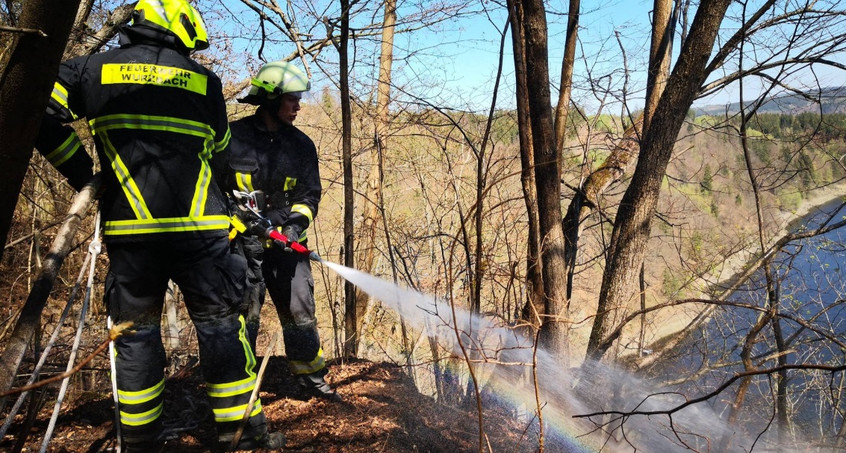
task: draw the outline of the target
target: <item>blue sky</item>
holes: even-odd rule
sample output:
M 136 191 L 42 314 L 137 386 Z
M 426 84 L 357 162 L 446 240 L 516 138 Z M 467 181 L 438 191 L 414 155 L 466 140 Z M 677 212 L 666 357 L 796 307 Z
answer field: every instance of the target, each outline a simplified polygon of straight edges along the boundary
M 506 20 L 506 12 L 500 4 L 485 0 L 471 3 L 472 14 L 436 24 L 428 29 L 397 36 L 394 69 L 397 97 L 403 96 L 400 87 L 413 95 L 439 107 L 483 111 L 489 108 L 498 62 L 501 32 Z M 621 114 L 621 100 L 611 95 L 597 95 L 595 90 L 590 90 L 587 82 L 590 78 L 611 93 L 620 93 L 626 87 L 629 94 L 626 100 L 631 108 L 641 108 L 645 79 L 645 70 L 649 44 L 650 14 L 653 0 L 583 0 L 579 34 L 580 44 L 574 78 L 575 91 L 573 100 L 593 114 L 602 104 L 604 113 Z M 553 87 L 552 94 L 556 96 L 565 36 L 567 0 L 546 1 L 549 33 L 550 75 Z M 360 40 L 354 49 L 359 60 L 352 76 L 364 81 L 359 89 L 374 87 L 376 58 L 372 45 L 376 41 Z M 502 83 L 497 104 L 499 108 L 513 108 L 513 61 L 510 36 L 506 39 Z M 227 1 L 226 5 L 243 12 L 223 19 L 223 27 L 240 30 L 241 35 L 255 39 L 261 35 L 258 30 L 246 28 L 242 24 L 255 24 L 255 14 L 238 3 Z M 284 42 L 277 45 L 268 45 L 262 50 L 269 60 L 286 56 L 294 50 L 292 44 Z M 846 85 L 842 71 L 822 71 L 824 85 Z M 712 98 L 698 101 L 698 105 L 734 103 L 736 95 L 729 91 Z M 425 7 L 430 3 L 408 0 L 401 2 L 400 17 Z M 311 30 L 318 39 L 325 30 L 319 25 L 300 23 L 301 30 Z M 336 2 L 315 1 L 310 5 L 325 4 L 328 9 L 317 13 L 332 16 Z M 258 44 L 242 40 L 240 45 L 250 54 L 258 53 Z M 336 59 L 335 50 L 330 48 L 323 51 L 322 57 Z M 326 82 L 316 76 L 314 85 L 317 93 Z M 624 72 L 624 55 L 629 72 Z M 381 16 L 376 12 L 366 20 Z M 301 15 L 298 20 L 305 21 L 307 17 Z M 361 97 L 368 93 L 356 92 Z
M 480 14 L 454 23 L 449 33 L 432 33 L 422 39 L 437 43 L 442 53 L 455 55 L 455 58 L 420 59 L 419 65 L 437 68 L 436 72 L 441 74 L 446 88 L 474 105 L 485 106 L 489 104 L 499 57 L 500 33 L 506 19 L 505 10 L 498 9 L 490 11 L 490 16 Z M 576 72 L 576 79 L 587 77 L 588 68 L 596 75 L 607 75 L 612 87 L 623 87 L 622 57 L 614 33 L 619 33 L 626 50 L 630 68 L 642 67 L 648 47 L 649 13 L 652 2 L 640 0 L 601 2 L 593 0 L 583 2 L 583 14 L 580 20 L 580 37 L 584 54 L 589 56 L 588 60 L 579 62 Z M 553 95 L 557 95 L 557 87 L 565 38 L 566 16 L 566 1 L 549 2 L 548 9 L 550 72 L 554 87 Z M 513 107 L 513 93 L 510 87 L 513 79 L 513 60 L 510 35 L 505 43 L 502 89 L 498 105 L 505 108 Z M 639 71 L 630 74 L 630 87 L 635 88 L 645 83 L 645 76 Z M 578 102 L 582 104 L 597 104 L 598 100 L 583 96 Z
M 654 0 L 583 0 L 579 34 L 580 43 L 574 77 L 575 90 L 573 100 L 594 114 L 601 104 L 605 113 L 621 114 L 621 102 L 612 95 L 603 97 L 588 89 L 587 81 L 589 77 L 611 92 L 621 93 L 625 85 L 629 94 L 626 100 L 631 109 L 642 107 L 645 86 L 652 4 Z M 433 93 L 450 107 L 483 110 L 488 109 L 499 57 L 500 32 L 507 18 L 503 8 L 488 3 L 490 7 L 486 14 L 477 14 L 446 25 L 442 29 L 425 34 L 417 32 L 409 45 L 424 43 L 453 58 L 420 58 L 414 64 L 442 79 L 444 92 L 427 87 L 424 93 Z M 555 103 L 565 37 L 567 0 L 546 1 L 549 33 L 550 76 L 553 84 L 552 96 Z M 801 71 L 792 76 L 791 85 L 811 89 L 818 81 L 822 87 L 846 85 L 846 71 L 818 66 L 815 72 Z M 505 42 L 502 89 L 497 104 L 503 108 L 513 108 L 514 98 L 511 88 L 513 77 L 513 60 L 510 37 Z M 698 100 L 693 105 L 723 104 L 737 102 L 737 90 L 735 86 L 707 98 Z M 760 91 L 760 82 L 752 79 L 746 83 L 747 100 Z M 731 20 L 723 22 L 723 33 L 733 33 Z M 830 57 L 843 63 L 846 58 L 842 53 Z M 678 53 L 678 41 L 674 50 Z
M 397 49 L 394 73 L 398 86 L 408 87 L 415 95 L 441 106 L 460 109 L 486 110 L 489 106 L 497 68 L 502 28 L 506 20 L 506 10 L 498 4 L 481 0 L 470 7 L 476 13 L 437 24 L 427 30 L 419 30 L 395 37 Z M 615 30 L 624 35 L 631 52 L 643 55 L 648 31 L 648 14 L 652 0 L 613 0 L 609 2 L 582 0 L 581 36 L 586 54 L 595 55 L 610 47 L 615 52 L 617 44 L 613 42 Z M 209 18 L 217 23 L 211 25 L 225 29 L 231 34 L 233 30 L 243 38 L 236 40 L 236 47 L 253 56 L 258 52 L 257 39 L 261 36 L 259 30 L 247 26 L 255 23 L 255 13 L 238 2 L 225 2 L 231 16 Z M 556 88 L 564 41 L 567 1 L 547 1 L 550 45 L 550 72 Z M 513 59 L 510 34 L 506 40 L 502 85 L 497 106 L 504 108 L 513 108 Z M 267 45 L 262 49 L 265 57 L 272 60 L 287 55 L 295 49 L 289 42 L 276 45 Z M 603 62 L 591 62 L 594 71 L 615 72 L 613 83 L 622 83 L 618 58 Z M 365 79 L 375 79 L 375 57 L 368 62 L 357 66 L 355 75 Z M 407 10 L 400 10 L 400 21 L 403 14 L 416 11 L 421 7 L 414 0 L 409 0 Z M 366 42 L 356 49 L 359 56 L 365 54 Z M 318 77 L 314 83 L 317 93 L 324 83 Z M 317 37 L 324 31 L 318 27 L 313 29 Z M 323 54 L 335 54 L 334 49 L 326 49 Z M 308 29 L 310 24 L 301 23 L 301 29 Z M 302 14 L 298 19 L 304 22 L 308 19 Z M 267 32 L 272 33 L 272 27 L 266 27 Z

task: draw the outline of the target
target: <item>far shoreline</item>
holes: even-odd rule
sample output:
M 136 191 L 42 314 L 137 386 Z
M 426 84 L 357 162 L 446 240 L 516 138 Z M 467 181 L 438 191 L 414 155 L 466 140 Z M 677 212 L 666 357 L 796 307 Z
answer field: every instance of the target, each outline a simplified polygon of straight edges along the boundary
M 846 182 L 842 182 L 813 190 L 808 198 L 804 198 L 795 212 L 781 211 L 782 221 L 782 226 L 780 229 L 779 236 L 785 235 L 795 230 L 799 224 L 803 224 L 808 216 L 817 212 L 822 212 L 822 208 L 833 203 L 839 199 L 846 203 Z
M 770 239 L 772 243 L 796 229 L 807 221 L 808 216 L 822 211 L 824 207 L 832 204 L 839 199 L 846 203 L 846 181 L 813 190 L 808 197 L 803 199 L 794 212 L 778 210 L 779 224 L 776 234 Z M 661 328 L 656 331 L 653 339 L 649 344 L 661 343 L 677 334 L 685 331 L 694 323 L 705 322 L 710 316 L 707 312 L 711 306 L 707 306 L 700 310 L 695 310 L 684 315 L 680 312 L 676 312 L 673 320 L 663 323 Z M 710 288 L 721 288 L 725 290 L 730 287 L 732 282 L 743 272 L 747 265 L 753 262 L 757 253 L 748 250 L 744 253 L 739 253 L 725 258 L 716 278 L 717 283 Z M 701 293 L 703 297 L 713 297 L 705 293 Z

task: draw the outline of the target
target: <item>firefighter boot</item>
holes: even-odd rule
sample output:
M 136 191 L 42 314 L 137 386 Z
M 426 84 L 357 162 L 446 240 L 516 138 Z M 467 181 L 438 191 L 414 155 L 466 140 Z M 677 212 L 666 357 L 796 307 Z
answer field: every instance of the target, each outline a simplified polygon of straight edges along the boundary
M 121 451 L 124 453 L 155 453 L 161 451 L 165 443 L 158 441 L 150 441 L 152 442 L 130 443 L 124 442 L 121 447 Z
M 267 432 L 261 435 L 257 436 L 242 435 L 234 451 L 264 449 L 276 451 L 282 451 L 286 440 L 285 435 L 281 432 Z M 221 451 L 228 451 L 235 434 L 224 434 L 219 436 L 219 444 Z
M 325 369 L 312 373 L 297 376 L 298 385 L 303 392 L 310 396 L 322 398 L 334 402 L 338 402 L 342 401 L 342 397 L 333 389 L 329 385 L 325 380 L 324 376 L 329 372 Z
M 124 436 L 121 443 L 121 452 L 126 453 L 156 453 L 165 451 L 165 439 L 160 436 L 154 439 L 141 439 Z
M 155 453 L 161 451 L 164 444 L 162 437 L 162 419 L 157 419 L 150 423 L 137 427 L 129 427 L 121 425 L 123 432 L 121 438 L 121 451 L 125 453 Z

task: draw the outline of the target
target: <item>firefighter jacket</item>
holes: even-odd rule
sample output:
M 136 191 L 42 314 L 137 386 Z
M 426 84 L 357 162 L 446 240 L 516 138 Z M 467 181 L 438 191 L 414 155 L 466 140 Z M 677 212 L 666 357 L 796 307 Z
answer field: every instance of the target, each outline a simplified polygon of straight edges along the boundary
M 244 192 L 263 191 L 267 202 L 262 214 L 269 219 L 274 226 L 298 225 L 304 231 L 299 238 L 290 238 L 303 243 L 307 238 L 305 231 L 317 214 L 322 189 L 319 172 L 316 148 L 312 140 L 295 126 L 282 124 L 276 132 L 269 132 L 255 114 L 230 124 L 232 135 L 228 159 L 229 168 L 227 187 Z
M 62 63 L 36 147 L 78 189 L 91 174 L 91 160 L 73 129 L 61 124 L 85 117 L 90 125 L 104 178 L 100 206 L 102 211 L 104 238 L 107 242 L 202 237 L 225 235 L 229 224 L 226 199 L 214 179 L 210 160 L 229 143 L 229 130 L 221 83 L 215 74 L 190 58 L 186 52 L 173 45 L 172 38 L 146 27 L 122 27 L 120 47 L 98 54 L 71 59 Z

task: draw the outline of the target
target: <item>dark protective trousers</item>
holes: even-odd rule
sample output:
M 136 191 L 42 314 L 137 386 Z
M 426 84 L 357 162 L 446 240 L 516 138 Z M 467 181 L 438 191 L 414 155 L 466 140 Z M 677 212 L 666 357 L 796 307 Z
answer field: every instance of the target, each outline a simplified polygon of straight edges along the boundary
M 239 235 L 234 241 L 234 248 L 244 254 L 248 264 L 249 286 L 247 296 L 242 305 L 242 312 L 246 319 L 250 340 L 254 349 L 259 328 L 261 307 L 265 298 L 265 288 L 270 295 L 281 323 L 286 354 L 294 374 L 309 374 L 319 372 L 325 368 L 325 361 L 321 345 L 315 317 L 314 283 L 310 261 L 306 256 L 293 252 L 286 252 L 278 246 L 263 248 L 264 242 L 253 236 Z
M 242 257 L 230 253 L 227 237 L 107 244 L 110 266 L 106 282 L 105 297 L 110 316 L 114 323 L 132 321 L 136 333 L 121 336 L 115 341 L 117 380 L 122 435 L 127 445 L 152 442 L 160 433 L 163 403 L 165 355 L 160 329 L 164 297 L 170 279 L 181 288 L 188 312 L 196 328 L 201 366 L 219 435 L 235 432 L 243 415 L 256 382 L 255 358 L 248 342 L 244 320 L 238 311 L 245 287 L 245 264 Z M 267 432 L 266 423 L 260 400 L 256 402 L 244 432 L 244 436 L 256 436 Z

